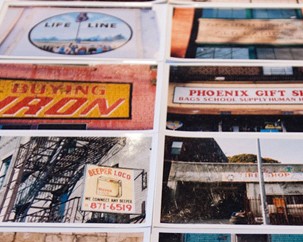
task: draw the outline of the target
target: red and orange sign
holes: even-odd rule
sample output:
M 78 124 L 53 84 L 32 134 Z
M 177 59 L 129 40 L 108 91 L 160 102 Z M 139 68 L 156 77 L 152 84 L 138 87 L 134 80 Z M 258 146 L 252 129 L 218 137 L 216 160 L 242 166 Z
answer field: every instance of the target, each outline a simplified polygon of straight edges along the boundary
M 70 118 L 74 119 L 77 118 L 88 119 L 96 118 L 100 119 L 105 118 L 130 118 L 131 83 L 96 83 L 98 82 L 45 81 L 0 80 L 0 118 Z

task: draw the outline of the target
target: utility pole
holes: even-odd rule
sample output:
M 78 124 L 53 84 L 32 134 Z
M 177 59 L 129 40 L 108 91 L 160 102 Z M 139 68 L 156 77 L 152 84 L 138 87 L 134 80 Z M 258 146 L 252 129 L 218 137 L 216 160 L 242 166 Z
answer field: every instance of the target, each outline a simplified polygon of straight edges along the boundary
M 260 141 L 258 137 L 257 142 L 257 164 L 258 170 L 259 184 L 260 192 L 261 204 L 262 214 L 264 222 L 262 222 L 266 225 L 269 225 L 270 223 L 269 214 L 266 199 L 265 185 L 263 172 L 262 165 L 263 165 L 262 162 L 261 152 Z

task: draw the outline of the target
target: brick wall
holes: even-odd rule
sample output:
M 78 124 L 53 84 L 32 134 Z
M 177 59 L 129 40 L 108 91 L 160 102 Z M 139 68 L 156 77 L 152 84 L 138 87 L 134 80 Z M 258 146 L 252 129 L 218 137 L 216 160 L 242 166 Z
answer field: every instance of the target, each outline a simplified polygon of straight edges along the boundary
M 14 233 L 8 233 L 2 232 L 0 235 L 0 241 L 11 242 L 143 242 L 143 234 L 135 233 L 124 234 L 124 233 L 84 233 L 83 234 L 79 233 L 20 233 L 22 232 Z
M 184 58 L 186 54 L 187 48 L 189 44 L 193 22 L 194 14 L 194 9 L 190 8 L 177 8 L 174 10 L 172 28 L 171 34 L 172 32 L 171 43 L 171 56 L 174 57 Z
M 44 65 L 20 64 L 0 64 L 0 78 L 39 80 L 68 81 L 74 81 L 101 82 L 132 83 L 131 112 L 131 119 L 74 119 L 17 119 L 0 119 L 0 125 L 10 124 L 19 125 L 57 124 L 86 124 L 88 129 L 100 129 L 107 130 L 111 129 L 124 130 L 139 130 L 152 129 L 154 116 L 154 108 L 156 88 L 156 69 L 149 65 L 107 65 L 85 66 L 66 66 Z

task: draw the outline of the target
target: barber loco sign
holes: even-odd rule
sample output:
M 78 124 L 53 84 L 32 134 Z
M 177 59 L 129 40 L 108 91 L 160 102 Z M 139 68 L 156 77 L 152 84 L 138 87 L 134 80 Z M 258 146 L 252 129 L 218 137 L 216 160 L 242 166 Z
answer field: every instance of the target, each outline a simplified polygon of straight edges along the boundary
M 131 83 L 108 83 L 86 82 L 73 82 L 43 81 L 1 80 L 0 85 L 0 118 L 89 118 L 130 118 Z
M 135 214 L 135 207 L 134 194 L 135 190 L 134 181 L 134 171 L 130 169 L 108 167 L 92 165 L 87 165 L 85 173 L 85 181 L 84 190 L 82 198 L 82 210 L 88 211 L 99 212 L 121 213 L 130 214 Z
M 174 91 L 173 102 L 180 104 L 303 104 L 303 88 L 293 88 L 278 87 L 269 88 L 271 87 L 249 88 L 233 88 L 215 87 L 179 86 L 175 86 Z

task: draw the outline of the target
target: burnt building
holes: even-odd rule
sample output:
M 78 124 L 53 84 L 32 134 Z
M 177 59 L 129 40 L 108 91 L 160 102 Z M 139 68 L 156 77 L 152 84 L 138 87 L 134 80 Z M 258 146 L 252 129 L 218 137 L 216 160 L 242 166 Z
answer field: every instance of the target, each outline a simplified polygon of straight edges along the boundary
M 161 223 L 197 223 L 248 224 L 299 225 L 303 224 L 302 216 L 303 212 L 302 206 L 303 192 L 302 185 L 303 179 L 302 174 L 303 166 L 299 164 L 265 163 L 264 158 L 260 165 L 256 160 L 252 162 L 244 159 L 238 162 L 228 160 L 217 143 L 213 138 L 194 138 L 166 137 L 166 144 L 163 177 Z M 172 156 L 171 152 L 176 153 L 174 148 L 177 144 L 173 142 L 179 142 L 179 151 L 182 159 L 176 155 Z M 262 175 L 257 169 L 262 165 Z M 180 149 L 181 143 L 184 148 Z M 262 206 L 263 202 L 266 207 Z

